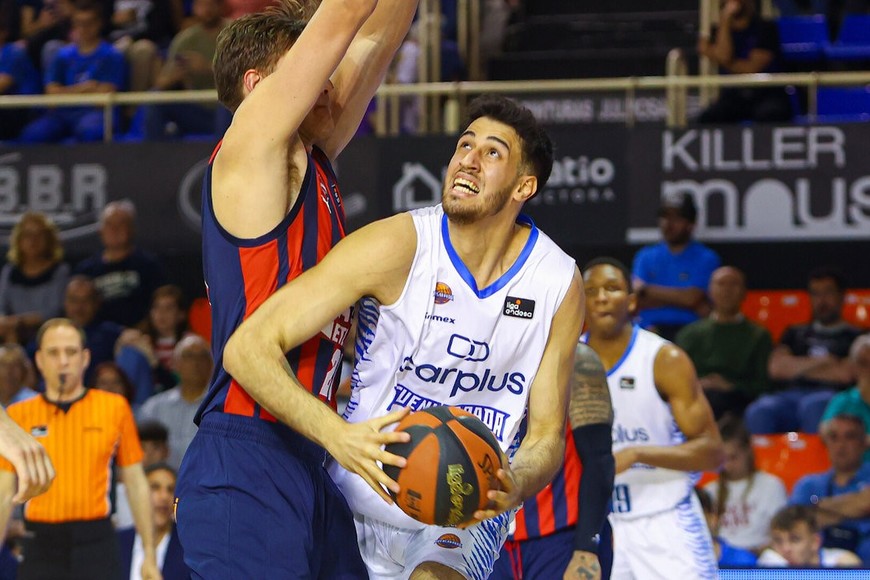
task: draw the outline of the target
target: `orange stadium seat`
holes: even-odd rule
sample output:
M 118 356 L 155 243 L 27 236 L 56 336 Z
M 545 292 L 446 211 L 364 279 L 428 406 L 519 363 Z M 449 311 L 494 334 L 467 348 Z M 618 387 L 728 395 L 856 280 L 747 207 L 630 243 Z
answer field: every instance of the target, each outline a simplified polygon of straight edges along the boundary
M 191 331 L 210 342 L 211 336 L 211 326 L 212 326 L 210 305 L 207 298 L 201 297 L 195 299 L 192 303 L 188 313 L 188 322 Z
M 820 438 L 817 434 L 791 432 L 782 434 L 760 435 L 753 435 L 752 440 L 752 445 L 755 457 L 756 467 L 760 470 L 776 475 L 782 479 L 789 493 L 798 479 L 807 474 L 823 472 L 831 468 L 831 464 L 827 452 Z
M 850 290 L 846 293 L 843 316 L 845 320 L 854 325 L 866 329 L 870 329 L 870 289 L 859 289 L 857 290 Z
M 777 342 L 785 328 L 790 325 L 808 322 L 811 317 L 811 310 L 808 293 L 804 290 L 752 290 L 747 292 L 742 309 L 744 315 L 768 329 L 774 341 Z

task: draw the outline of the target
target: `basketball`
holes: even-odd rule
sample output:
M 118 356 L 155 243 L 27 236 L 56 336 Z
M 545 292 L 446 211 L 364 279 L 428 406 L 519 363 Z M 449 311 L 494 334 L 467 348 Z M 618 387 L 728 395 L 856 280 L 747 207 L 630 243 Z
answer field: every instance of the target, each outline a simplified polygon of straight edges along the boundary
M 410 442 L 386 445 L 386 451 L 407 458 L 406 467 L 384 466 L 384 472 L 401 486 L 398 494 L 391 493 L 397 505 L 409 516 L 422 523 L 443 526 L 457 526 L 472 520 L 475 511 L 486 508 L 489 503 L 487 491 L 500 488 L 495 472 L 502 466 L 500 446 L 488 427 L 475 416 L 457 407 L 436 406 L 410 414 L 399 423 L 396 429 L 411 434 Z

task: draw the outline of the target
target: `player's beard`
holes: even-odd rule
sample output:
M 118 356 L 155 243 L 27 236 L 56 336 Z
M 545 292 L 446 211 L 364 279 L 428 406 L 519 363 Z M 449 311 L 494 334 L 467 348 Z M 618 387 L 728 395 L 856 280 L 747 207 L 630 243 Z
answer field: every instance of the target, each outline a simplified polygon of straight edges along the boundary
M 445 183 L 442 195 L 442 206 L 448 218 L 456 224 L 463 225 L 474 223 L 483 218 L 494 215 L 502 211 L 507 204 L 517 184 L 516 181 L 489 196 L 481 198 L 482 192 L 473 198 L 456 199 L 449 196 L 450 186 Z

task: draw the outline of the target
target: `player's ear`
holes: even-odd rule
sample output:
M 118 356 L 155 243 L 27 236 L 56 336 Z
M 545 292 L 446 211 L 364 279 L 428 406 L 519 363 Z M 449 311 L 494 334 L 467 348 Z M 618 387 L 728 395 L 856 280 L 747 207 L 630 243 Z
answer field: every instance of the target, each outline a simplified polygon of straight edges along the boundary
M 520 177 L 518 188 L 515 194 L 516 201 L 525 202 L 537 193 L 538 183 L 537 176 L 528 175 Z
M 243 85 L 245 94 L 248 94 L 253 91 L 254 87 L 263 79 L 259 72 L 254 69 L 249 69 L 244 72 L 243 78 Z

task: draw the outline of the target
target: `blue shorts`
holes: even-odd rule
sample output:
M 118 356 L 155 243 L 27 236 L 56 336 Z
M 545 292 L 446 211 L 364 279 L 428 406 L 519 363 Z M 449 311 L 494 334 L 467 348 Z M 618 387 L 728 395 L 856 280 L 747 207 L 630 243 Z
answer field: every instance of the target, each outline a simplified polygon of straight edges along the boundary
M 322 466 L 323 450 L 283 426 L 248 417 L 211 412 L 204 417 L 181 465 L 176 492 L 176 513 L 178 533 L 184 550 L 185 562 L 192 572 L 192 577 L 213 580 L 237 580 L 242 578 L 321 579 L 357 580 L 368 576 L 359 552 L 352 514 L 345 500 Z
M 574 526 L 543 537 L 519 541 L 507 540 L 496 562 L 489 580 L 537 580 L 562 578 L 573 554 L 574 538 Z M 602 530 L 598 552 L 598 556 L 602 571 L 601 580 L 609 580 L 613 557 L 611 528 L 605 520 Z

